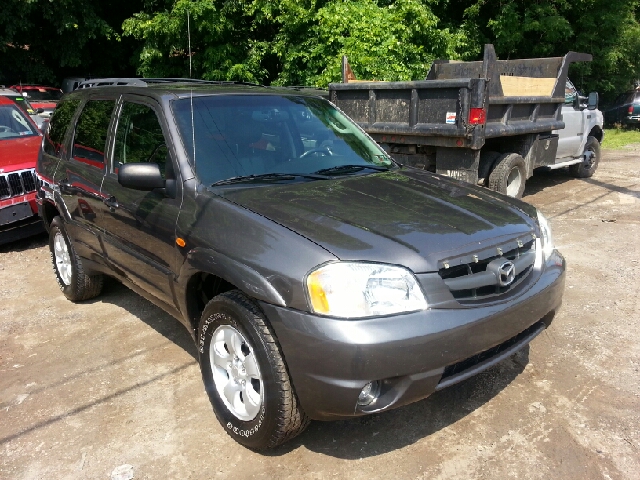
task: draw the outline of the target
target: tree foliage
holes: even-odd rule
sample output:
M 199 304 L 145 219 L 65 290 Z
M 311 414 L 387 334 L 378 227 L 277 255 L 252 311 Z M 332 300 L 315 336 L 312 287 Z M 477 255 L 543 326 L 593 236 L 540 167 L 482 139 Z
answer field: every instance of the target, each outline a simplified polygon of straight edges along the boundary
M 583 90 L 597 90 L 606 95 L 630 87 L 640 76 L 640 0 L 101 0 L 4 0 L 0 5 L 0 77 L 33 81 L 54 80 L 72 72 L 108 76 L 137 73 L 148 76 L 194 77 L 223 80 L 240 80 L 270 84 L 301 84 L 322 86 L 339 79 L 341 55 L 347 54 L 356 74 L 363 79 L 395 80 L 423 78 L 434 58 L 479 59 L 484 43 L 493 43 L 500 58 L 517 58 L 565 55 L 569 50 L 593 53 L 593 62 L 572 67 L 572 78 Z
M 456 47 L 463 42 L 461 35 L 446 28 L 439 28 L 439 21 L 426 3 L 419 0 L 401 0 L 394 2 L 377 2 L 373 0 L 332 0 L 325 2 L 310 0 L 303 2 L 292 0 L 271 1 L 177 0 L 171 10 L 153 14 L 139 13 L 124 22 L 124 33 L 144 41 L 139 70 L 142 75 L 180 76 L 188 72 L 188 27 L 191 27 L 192 74 L 210 79 L 238 80 L 326 86 L 329 82 L 339 79 L 342 54 L 348 55 L 357 71 L 364 76 L 388 80 L 409 79 L 424 76 L 432 60 L 444 56 L 456 57 Z

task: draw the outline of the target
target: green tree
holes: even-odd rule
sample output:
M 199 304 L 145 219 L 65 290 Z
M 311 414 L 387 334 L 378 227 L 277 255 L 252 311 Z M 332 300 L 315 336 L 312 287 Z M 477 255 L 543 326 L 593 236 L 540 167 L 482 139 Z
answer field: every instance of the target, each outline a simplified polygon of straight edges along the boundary
M 98 76 L 111 76 L 136 72 L 130 61 L 138 43 L 128 38 L 123 39 L 120 34 L 123 20 L 143 8 L 158 8 L 158 2 L 147 0 L 103 0 L 98 2 L 93 0 L 3 0 L 0 4 L 0 79 L 4 82 L 56 82 L 66 75 L 91 74 Z
M 428 1 L 404 0 L 389 2 L 370 0 L 342 1 L 248 0 L 244 2 L 217 0 L 177 0 L 171 9 L 156 13 L 139 13 L 124 22 L 124 33 L 145 42 L 140 57 L 139 72 L 144 75 L 183 76 L 189 69 L 187 18 L 190 26 L 193 75 L 208 79 L 256 81 L 266 83 L 316 85 L 322 86 L 339 79 L 341 55 L 348 54 L 358 74 L 365 78 L 392 80 L 419 78 L 425 75 L 432 60 L 438 57 L 456 57 L 457 47 L 465 42 L 462 34 L 447 28 L 440 28 L 439 20 L 432 12 Z
M 519 58 L 553 56 L 561 56 L 570 51 L 586 52 L 593 55 L 593 62 L 572 65 L 570 74 L 575 83 L 585 91 L 597 90 L 606 97 L 610 97 L 617 92 L 631 87 L 634 80 L 640 79 L 640 33 L 637 15 L 640 10 L 640 0 L 460 0 L 455 2 L 440 2 L 435 11 L 449 22 L 462 25 L 468 39 L 467 49 L 458 51 L 464 58 L 478 58 L 483 43 L 494 43 L 499 58 Z

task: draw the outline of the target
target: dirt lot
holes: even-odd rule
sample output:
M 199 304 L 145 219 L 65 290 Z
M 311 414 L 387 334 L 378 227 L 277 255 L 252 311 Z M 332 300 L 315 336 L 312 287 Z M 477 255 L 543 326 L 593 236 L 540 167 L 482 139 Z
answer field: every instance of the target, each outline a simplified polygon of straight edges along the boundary
M 560 172 L 533 177 L 524 197 L 550 217 L 558 247 L 568 259 L 568 275 L 563 306 L 552 327 L 536 339 L 529 348 L 483 374 L 408 407 L 371 417 L 332 423 L 314 422 L 302 436 L 272 452 L 258 455 L 234 443 L 217 423 L 201 383 L 191 338 L 177 321 L 116 282 L 109 282 L 102 297 L 79 305 L 67 302 L 55 284 L 44 237 L 0 247 L 0 294 L 4 305 L 0 314 L 0 479 L 109 479 L 115 468 L 126 463 L 134 467 L 135 479 L 186 478 L 380 478 L 476 478 L 640 479 L 640 309 L 640 146 L 621 151 L 606 151 L 597 175 L 583 182 Z

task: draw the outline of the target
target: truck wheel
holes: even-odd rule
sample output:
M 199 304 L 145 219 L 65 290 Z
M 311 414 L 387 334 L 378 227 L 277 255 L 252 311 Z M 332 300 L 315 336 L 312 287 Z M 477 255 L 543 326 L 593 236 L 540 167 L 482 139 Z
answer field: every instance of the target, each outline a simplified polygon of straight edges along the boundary
M 592 136 L 588 136 L 583 155 L 585 159 L 580 163 L 569 166 L 570 175 L 580 178 L 589 178 L 595 173 L 601 156 L 600 145 L 597 139 Z
M 240 444 L 256 450 L 275 447 L 302 433 L 310 422 L 299 404 L 277 341 L 266 319 L 253 302 L 241 292 L 235 290 L 216 296 L 206 305 L 200 323 L 198 335 L 198 344 L 203 381 L 217 419 L 228 434 Z
M 489 188 L 493 190 L 515 198 L 521 198 L 525 189 L 526 175 L 526 167 L 524 159 L 520 155 L 513 153 L 508 153 L 497 159 L 495 167 L 490 174 L 488 184 Z
M 57 215 L 52 221 L 49 228 L 49 243 L 50 253 L 53 269 L 59 286 L 66 298 L 74 302 L 86 300 L 93 298 L 100 294 L 102 289 L 104 280 L 103 275 L 88 275 L 84 273 L 81 261 L 76 253 L 65 229 L 62 219 Z

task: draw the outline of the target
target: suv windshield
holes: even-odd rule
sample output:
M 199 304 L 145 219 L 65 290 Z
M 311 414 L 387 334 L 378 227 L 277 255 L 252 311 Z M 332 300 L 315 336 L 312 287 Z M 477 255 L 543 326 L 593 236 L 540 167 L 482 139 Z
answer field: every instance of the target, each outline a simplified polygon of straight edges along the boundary
M 223 96 L 201 96 L 173 101 L 172 107 L 187 153 L 195 165 L 198 178 L 208 186 L 226 179 L 262 177 L 265 181 L 276 181 L 287 177 L 264 176 L 271 173 L 306 175 L 319 174 L 314 177 L 374 172 L 394 166 L 389 156 L 353 123 L 323 99 L 309 97 L 262 95 L 227 95 Z
M 0 105 L 0 140 L 26 136 L 37 135 L 37 133 L 25 116 L 17 107 L 10 105 Z

